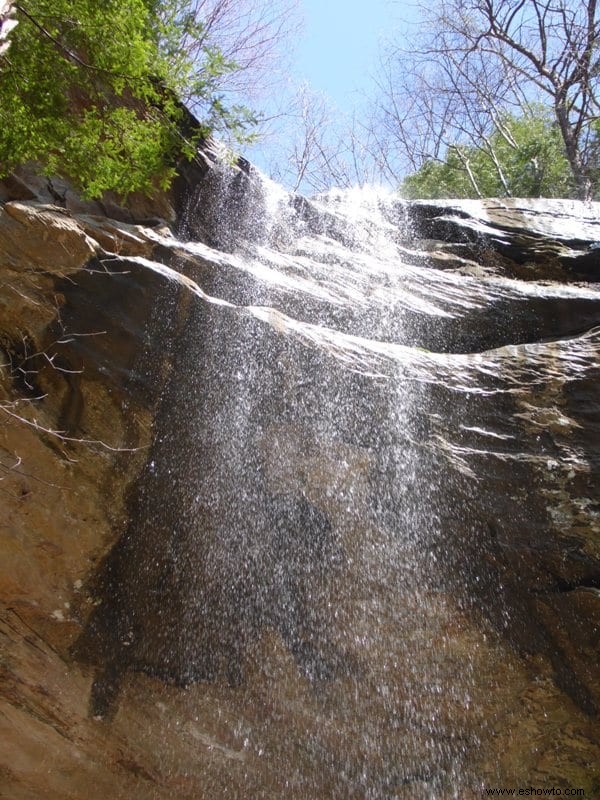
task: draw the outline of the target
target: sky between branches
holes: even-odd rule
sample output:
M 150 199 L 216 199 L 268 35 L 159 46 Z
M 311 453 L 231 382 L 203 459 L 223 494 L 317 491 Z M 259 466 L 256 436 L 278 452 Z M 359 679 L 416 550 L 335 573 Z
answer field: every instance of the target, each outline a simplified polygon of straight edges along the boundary
M 380 50 L 386 39 L 402 37 L 404 32 L 417 22 L 418 13 L 414 2 L 398 0 L 299 0 L 299 12 L 302 22 L 298 39 L 290 44 L 289 72 L 284 83 L 283 92 L 289 91 L 290 96 L 299 85 L 306 83 L 313 92 L 324 94 L 341 113 L 350 115 L 372 93 Z M 268 137 L 249 151 L 248 155 L 257 166 L 266 168 L 270 141 Z

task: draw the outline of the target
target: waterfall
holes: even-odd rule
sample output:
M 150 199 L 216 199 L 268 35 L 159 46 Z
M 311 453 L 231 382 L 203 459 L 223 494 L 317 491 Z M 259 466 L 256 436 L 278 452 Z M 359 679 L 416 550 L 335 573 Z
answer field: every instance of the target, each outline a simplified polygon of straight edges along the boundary
M 537 430 L 523 439 L 517 416 L 525 411 L 514 391 L 517 379 L 540 393 L 597 347 L 597 333 L 546 342 L 539 331 L 565 297 L 596 304 L 597 292 L 586 287 L 521 281 L 476 263 L 467 251 L 435 253 L 417 236 L 407 204 L 391 194 L 369 189 L 330 193 L 309 199 L 291 196 L 253 171 L 217 168 L 191 199 L 180 239 L 155 234 L 176 255 L 168 266 L 138 256 L 137 261 L 167 276 L 188 298 L 183 312 L 169 302 L 155 311 L 180 329 L 147 463 L 130 497 L 128 528 L 109 557 L 100 580 L 103 598 L 78 648 L 99 666 L 92 701 L 97 717 L 114 715 L 128 675 L 141 671 L 182 689 L 197 713 L 185 723 L 188 735 L 228 761 L 204 765 L 206 797 L 463 798 L 481 790 L 485 758 L 507 695 L 524 679 L 516 651 L 531 634 L 525 622 L 530 608 L 515 588 L 520 576 L 506 576 L 504 550 L 514 530 L 524 543 L 533 516 L 547 517 L 542 489 L 530 500 L 522 488 L 530 469 L 549 460 Z M 588 696 L 577 678 L 553 660 L 558 678 L 584 706 Z M 574 457 L 547 471 L 551 478 L 574 465 Z M 552 660 L 551 647 L 542 636 L 536 650 Z M 539 309 L 535 320 L 518 309 Z M 489 784 L 497 769 L 486 765 Z

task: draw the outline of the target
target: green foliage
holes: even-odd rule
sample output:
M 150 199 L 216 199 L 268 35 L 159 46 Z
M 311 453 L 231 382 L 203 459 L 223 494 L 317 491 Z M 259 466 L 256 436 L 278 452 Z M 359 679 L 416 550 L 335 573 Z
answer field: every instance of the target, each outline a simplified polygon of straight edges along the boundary
M 234 68 L 213 46 L 191 56 L 181 44 L 186 37 L 202 38 L 202 26 L 184 12 L 182 0 L 102 0 L 22 0 L 17 7 L 19 24 L 12 33 L 10 49 L 0 61 L 0 175 L 6 175 L 18 165 L 31 160 L 39 161 L 46 174 L 65 174 L 75 181 L 90 198 L 112 189 L 122 196 L 139 189 L 147 194 L 170 183 L 178 157 L 193 157 L 197 140 L 215 129 L 226 128 L 240 139 L 255 120 L 245 108 L 227 107 L 219 93 L 219 80 Z M 205 115 L 204 127 L 194 132 L 193 140 L 185 140 L 180 132 L 184 111 L 177 98 L 184 90 L 194 93 Z
M 520 117 L 506 115 L 499 122 L 499 127 L 486 141 L 482 140 L 477 146 L 451 146 L 448 150 L 444 161 L 429 160 L 415 173 L 404 180 L 401 189 L 407 198 L 466 198 L 480 195 L 484 197 L 499 197 L 508 195 L 516 197 L 574 197 L 575 187 L 560 135 L 550 113 L 539 106 Z

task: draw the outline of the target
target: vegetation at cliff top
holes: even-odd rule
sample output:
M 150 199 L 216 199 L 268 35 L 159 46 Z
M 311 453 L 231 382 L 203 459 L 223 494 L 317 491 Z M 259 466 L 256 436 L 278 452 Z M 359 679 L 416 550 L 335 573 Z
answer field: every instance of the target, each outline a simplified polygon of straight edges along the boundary
M 534 107 L 526 110 L 522 116 L 504 115 L 498 120 L 498 128 L 488 136 L 472 144 L 457 143 L 448 147 L 444 160 L 428 159 L 417 172 L 404 179 L 401 186 L 402 194 L 408 198 L 454 198 L 515 196 L 520 197 L 570 197 L 576 192 L 576 188 L 559 133 L 549 110 L 543 107 Z
M 294 189 L 323 191 L 329 187 L 383 182 L 398 187 L 408 197 L 530 196 L 594 198 L 600 195 L 600 5 L 597 0 L 441 0 L 436 5 L 421 4 L 421 23 L 406 44 L 393 38 L 383 52 L 376 93 L 363 113 L 346 120 L 320 96 L 303 85 L 296 99 L 283 92 L 281 110 L 272 113 L 270 123 L 280 127 L 280 146 L 271 146 L 271 175 Z M 0 45 L 0 177 L 26 161 L 38 161 L 45 173 L 68 175 L 91 198 L 111 188 L 123 197 L 136 189 L 149 193 L 170 183 L 180 157 L 193 158 L 199 140 L 214 131 L 235 144 L 252 140 L 258 120 L 245 103 L 265 76 L 273 96 L 273 57 L 290 38 L 295 0 L 64 0 L 12 0 L 18 24 Z M 184 106 L 192 109 L 201 124 L 191 127 Z
M 88 197 L 98 197 L 107 189 L 124 196 L 137 190 L 149 193 L 170 183 L 179 157 L 193 158 L 198 140 L 217 130 L 239 141 L 249 136 L 256 119 L 246 106 L 226 101 L 223 88 L 229 78 L 249 65 L 271 46 L 280 30 L 276 24 L 270 38 L 264 33 L 260 17 L 252 16 L 253 3 L 233 0 L 104 0 L 22 0 L 14 5 L 18 25 L 11 31 L 9 48 L 0 56 L 0 175 L 6 175 L 20 163 L 37 160 L 46 174 L 63 174 L 74 180 Z M 183 98 L 192 104 L 202 122 L 199 128 L 182 135 Z M 213 33 L 233 24 L 235 31 L 233 46 L 226 36 L 221 47 Z M 243 63 L 238 63 L 229 53 L 239 48 Z M 240 47 L 244 42 L 249 55 Z
M 346 119 L 321 96 L 303 89 L 296 105 L 288 104 L 294 114 L 287 150 L 271 170 L 271 175 L 303 190 L 325 191 L 331 185 L 345 186 L 382 182 L 399 188 L 409 196 L 530 196 L 595 198 L 600 194 L 600 2 L 596 0 L 440 0 L 434 3 L 418 0 L 414 4 L 420 19 L 402 31 L 393 30 L 383 49 L 373 91 L 361 111 Z
M 404 185 L 409 193 L 431 190 L 434 178 L 440 180 L 440 195 L 456 192 L 457 196 L 536 196 L 592 198 L 598 194 L 600 173 L 600 7 L 597 0 L 443 0 L 432 9 L 422 11 L 424 24 L 411 51 L 391 47 L 384 66 L 379 120 L 395 145 L 409 154 L 413 175 Z

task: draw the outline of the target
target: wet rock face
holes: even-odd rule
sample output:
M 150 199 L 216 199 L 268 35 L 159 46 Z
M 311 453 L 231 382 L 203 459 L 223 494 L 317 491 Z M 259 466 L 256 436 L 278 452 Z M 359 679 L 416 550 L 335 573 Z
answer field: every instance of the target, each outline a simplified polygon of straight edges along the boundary
M 292 201 L 243 170 L 220 182 L 202 167 L 168 203 L 120 210 L 82 205 L 67 187 L 24 179 L 4 185 L 0 213 L 1 489 L 0 586 L 0 782 L 11 798 L 118 797 L 223 797 L 476 798 L 488 787 L 523 786 L 598 789 L 600 550 L 599 447 L 600 295 L 595 287 L 597 208 L 569 203 L 416 203 L 343 195 Z M 181 242 L 156 217 L 175 208 L 192 215 L 175 223 L 195 239 Z
M 506 274 L 526 280 L 598 281 L 600 260 L 600 243 L 596 238 L 598 231 L 597 206 L 592 203 L 585 204 L 578 201 L 505 198 L 501 200 L 490 199 L 479 201 L 418 201 L 411 205 L 409 215 L 420 237 L 443 242 L 442 250 L 480 253 L 488 249 L 489 260 Z

